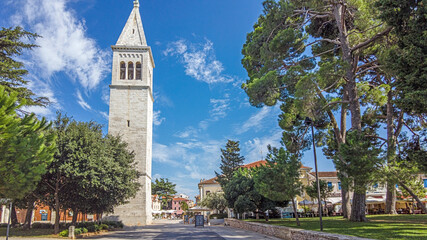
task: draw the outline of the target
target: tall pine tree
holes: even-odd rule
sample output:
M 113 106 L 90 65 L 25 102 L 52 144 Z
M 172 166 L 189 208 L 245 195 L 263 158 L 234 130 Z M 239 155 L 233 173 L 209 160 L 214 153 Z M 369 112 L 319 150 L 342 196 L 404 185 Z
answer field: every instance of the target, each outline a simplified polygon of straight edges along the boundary
M 233 176 L 234 172 L 241 166 L 243 165 L 244 157 L 240 155 L 239 141 L 228 140 L 227 145 L 226 143 L 225 149 L 221 149 L 221 163 L 220 167 L 221 173 L 219 173 L 215 172 L 218 179 L 218 181 L 223 188 L 230 180 Z

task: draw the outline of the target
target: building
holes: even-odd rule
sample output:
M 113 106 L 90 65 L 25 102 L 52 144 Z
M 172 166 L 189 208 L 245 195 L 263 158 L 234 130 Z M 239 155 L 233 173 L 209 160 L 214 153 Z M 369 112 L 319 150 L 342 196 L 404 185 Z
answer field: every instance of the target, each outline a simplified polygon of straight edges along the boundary
M 153 214 L 156 210 L 156 212 L 161 211 L 161 206 L 162 206 L 160 197 L 157 195 L 152 195 L 152 210 Z
M 151 49 L 147 44 L 139 10 L 139 1 L 135 0 L 133 9 L 117 42 L 112 48 L 113 53 L 112 74 L 112 82 L 110 86 L 110 103 L 108 132 L 112 135 L 121 135 L 124 141 L 126 141 L 130 150 L 134 151 L 137 170 L 142 173 L 140 178 L 141 188 L 137 193 L 135 198 L 129 200 L 129 203 L 115 208 L 113 213 L 106 217 L 106 219 L 121 220 L 126 226 L 137 226 L 150 224 L 152 220 L 151 185 L 152 143 L 153 113 L 153 69 L 155 66 Z
M 181 217 L 183 215 L 184 211 L 181 206 L 181 203 L 184 202 L 186 202 L 188 206 L 190 201 L 190 200 L 186 198 L 176 197 L 174 197 L 171 202 L 171 210 L 175 211 L 174 212 L 174 216 L 177 217 Z

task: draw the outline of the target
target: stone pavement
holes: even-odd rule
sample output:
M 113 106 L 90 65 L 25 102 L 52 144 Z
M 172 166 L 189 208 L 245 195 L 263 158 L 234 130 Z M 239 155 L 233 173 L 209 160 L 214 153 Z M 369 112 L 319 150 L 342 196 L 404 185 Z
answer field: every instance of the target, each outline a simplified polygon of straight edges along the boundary
M 194 225 L 183 224 L 178 221 L 168 220 L 162 220 L 160 221 L 155 221 L 153 225 L 121 231 L 90 237 L 85 239 L 114 240 L 127 239 L 135 240 L 139 239 L 150 240 L 163 240 L 161 239 L 169 240 L 173 239 L 180 240 L 230 240 L 242 239 L 277 240 L 278 238 L 262 235 L 254 232 L 246 231 L 229 227 L 219 226 L 208 226 L 195 228 Z M 11 240 L 33 240 L 36 238 L 16 238 L 12 237 Z M 47 239 L 37 239 L 40 240 L 52 240 L 52 238 Z M 0 238 L 1 240 L 6 238 Z

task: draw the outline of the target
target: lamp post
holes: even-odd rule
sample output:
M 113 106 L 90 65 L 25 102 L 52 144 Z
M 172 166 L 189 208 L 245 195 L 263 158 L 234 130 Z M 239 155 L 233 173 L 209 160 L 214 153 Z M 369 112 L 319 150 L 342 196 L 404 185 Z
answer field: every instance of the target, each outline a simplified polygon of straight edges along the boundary
M 318 175 L 317 158 L 316 153 L 316 149 L 314 135 L 314 126 L 313 128 L 314 122 L 308 117 L 306 117 L 305 123 L 307 126 L 311 126 L 312 136 L 313 148 L 315 167 L 316 178 L 317 186 L 318 204 L 319 213 L 320 223 L 320 230 L 323 231 L 322 211 L 322 205 L 320 195 L 320 185 Z

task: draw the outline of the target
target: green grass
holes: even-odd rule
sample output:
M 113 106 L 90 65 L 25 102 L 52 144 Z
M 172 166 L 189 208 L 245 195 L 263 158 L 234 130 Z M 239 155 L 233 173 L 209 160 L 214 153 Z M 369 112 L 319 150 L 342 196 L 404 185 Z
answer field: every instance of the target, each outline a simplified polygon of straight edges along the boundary
M 359 223 L 351 222 L 346 220 L 341 217 L 324 217 L 323 220 L 324 231 L 327 232 L 354 236 L 375 239 L 391 239 L 395 240 L 400 239 L 410 240 L 421 239 L 427 239 L 427 215 L 423 215 L 372 215 L 368 216 L 369 222 Z M 318 218 L 300 218 L 301 226 L 299 227 L 296 224 L 295 219 L 271 219 L 268 223 L 263 220 L 257 220 L 251 219 L 245 221 L 257 222 L 283 226 L 299 228 L 309 230 L 320 231 L 319 220 Z
M 26 230 L 19 228 L 11 228 L 10 231 L 10 236 L 13 237 L 24 237 L 37 238 L 57 238 L 58 236 L 54 234 L 54 230 L 52 229 L 36 229 Z M 4 237 L 6 236 L 7 228 L 0 228 L 0 237 Z

